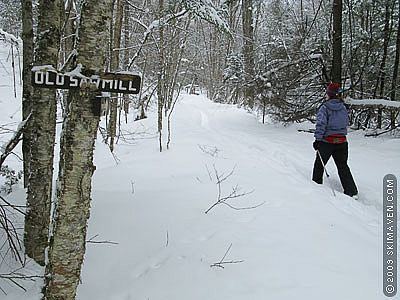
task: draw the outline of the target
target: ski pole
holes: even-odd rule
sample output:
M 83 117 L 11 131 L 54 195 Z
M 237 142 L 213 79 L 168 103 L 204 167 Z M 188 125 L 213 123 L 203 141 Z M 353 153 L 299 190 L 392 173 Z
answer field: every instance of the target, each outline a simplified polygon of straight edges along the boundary
M 336 195 L 335 190 L 334 190 L 330 180 L 330 177 L 327 171 L 326 167 L 324 163 L 321 155 L 318 149 L 316 151 L 319 158 L 323 167 L 325 173 L 327 177 L 329 183 L 329 187 L 330 186 L 334 196 L 336 197 Z

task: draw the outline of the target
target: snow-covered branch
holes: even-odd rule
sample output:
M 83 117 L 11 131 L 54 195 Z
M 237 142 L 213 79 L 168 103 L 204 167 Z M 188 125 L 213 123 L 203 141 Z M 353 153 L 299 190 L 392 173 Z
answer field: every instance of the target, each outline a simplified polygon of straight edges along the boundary
M 6 32 L 1 29 L 0 30 L 0 40 L 2 40 L 6 41 L 6 42 L 17 46 L 22 43 L 21 39 L 16 37 L 13 35 Z
M 229 26 L 222 16 L 221 12 L 214 4 L 211 0 L 184 0 L 183 3 L 187 10 L 188 10 L 193 14 L 217 26 L 217 27 L 231 36 L 232 36 Z
M 180 18 L 187 14 L 189 10 L 182 10 L 182 11 L 175 13 L 166 15 L 160 19 L 155 20 L 148 26 L 139 20 L 138 19 L 134 19 L 134 21 L 142 27 L 146 29 L 143 35 L 143 37 L 139 48 L 134 55 L 130 60 L 128 67 L 128 69 L 130 69 L 136 59 L 140 54 L 142 50 L 150 35 L 152 35 L 154 31 L 158 28 L 167 24 L 174 19 Z
M 384 107 L 389 108 L 400 109 L 400 101 L 393 101 L 382 99 L 357 99 L 348 98 L 344 99 L 345 103 L 351 106 L 361 106 L 380 107 L 378 108 Z

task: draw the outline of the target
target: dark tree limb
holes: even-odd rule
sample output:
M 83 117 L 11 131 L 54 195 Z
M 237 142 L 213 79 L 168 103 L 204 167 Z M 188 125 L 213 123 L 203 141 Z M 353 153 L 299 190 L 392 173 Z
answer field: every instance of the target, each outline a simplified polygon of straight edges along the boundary
M 22 139 L 22 135 L 26 126 L 27 122 L 30 118 L 30 114 L 27 119 L 21 122 L 21 123 L 18 128 L 13 137 L 4 147 L 3 152 L 0 157 L 0 168 L 6 159 L 12 152 L 13 150 L 18 144 Z

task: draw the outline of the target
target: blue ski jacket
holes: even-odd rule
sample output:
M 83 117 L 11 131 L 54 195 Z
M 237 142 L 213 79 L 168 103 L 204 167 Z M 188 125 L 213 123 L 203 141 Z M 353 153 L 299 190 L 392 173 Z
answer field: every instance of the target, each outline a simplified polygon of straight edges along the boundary
M 316 129 L 314 135 L 315 139 L 321 141 L 326 137 L 330 135 L 340 135 L 347 136 L 348 116 L 348 112 L 342 100 L 338 99 L 329 99 L 322 104 L 317 113 L 316 124 Z

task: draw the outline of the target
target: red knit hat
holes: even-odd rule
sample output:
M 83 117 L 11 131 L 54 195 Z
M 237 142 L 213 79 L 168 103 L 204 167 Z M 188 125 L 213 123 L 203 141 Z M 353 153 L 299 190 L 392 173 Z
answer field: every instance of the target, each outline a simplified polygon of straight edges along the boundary
M 329 84 L 326 90 L 326 94 L 330 97 L 334 97 L 338 95 L 340 87 L 341 86 L 337 83 L 333 82 Z

